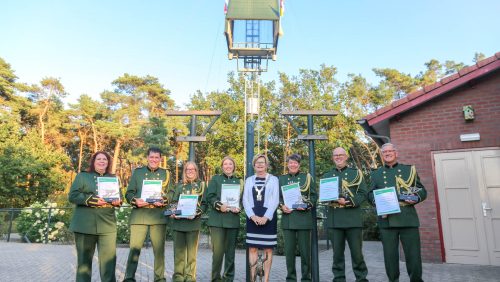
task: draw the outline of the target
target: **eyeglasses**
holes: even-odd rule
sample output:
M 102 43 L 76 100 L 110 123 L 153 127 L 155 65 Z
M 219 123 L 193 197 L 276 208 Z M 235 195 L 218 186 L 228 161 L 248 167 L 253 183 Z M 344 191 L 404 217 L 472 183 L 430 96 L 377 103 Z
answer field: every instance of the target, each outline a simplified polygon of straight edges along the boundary
M 259 162 L 255 162 L 255 164 L 266 164 L 266 162 L 262 161 L 257 161 Z
M 186 171 L 196 171 L 196 169 L 192 168 L 194 169 L 186 169 Z
M 386 150 L 382 151 L 383 154 L 388 153 L 392 153 L 397 151 L 395 150 Z
M 334 154 L 333 157 L 339 157 L 346 156 L 346 154 Z

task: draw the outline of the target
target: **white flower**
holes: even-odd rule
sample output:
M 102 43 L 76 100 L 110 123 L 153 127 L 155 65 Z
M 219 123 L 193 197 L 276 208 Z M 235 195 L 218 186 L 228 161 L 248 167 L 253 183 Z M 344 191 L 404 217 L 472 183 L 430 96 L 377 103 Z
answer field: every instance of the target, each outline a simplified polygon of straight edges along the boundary
M 32 210 L 30 209 L 26 209 L 28 210 L 23 211 L 28 214 L 32 214 Z
M 39 242 L 40 242 L 40 239 L 37 239 L 34 241 Z
M 40 213 L 38 212 L 36 212 L 35 215 L 38 219 L 40 217 Z
M 56 208 L 57 207 L 57 203 L 53 203 L 50 205 L 52 208 Z
M 65 213 L 65 211 L 64 210 L 60 210 L 59 213 L 60 215 L 64 215 Z

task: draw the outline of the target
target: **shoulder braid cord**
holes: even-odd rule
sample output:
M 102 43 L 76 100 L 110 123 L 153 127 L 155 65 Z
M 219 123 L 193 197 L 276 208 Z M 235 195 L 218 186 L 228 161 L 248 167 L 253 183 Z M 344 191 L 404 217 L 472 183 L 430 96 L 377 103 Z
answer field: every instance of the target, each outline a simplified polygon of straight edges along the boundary
M 304 184 L 305 185 L 300 186 L 300 191 L 302 193 L 307 191 L 308 193 L 308 200 L 310 197 L 310 185 L 312 176 L 308 173 L 306 175 L 306 180 Z M 300 185 L 300 183 L 298 184 Z
M 357 174 L 353 180 L 349 182 L 347 180 L 343 179 L 342 180 L 342 190 L 343 192 L 347 192 L 352 199 L 354 197 L 354 193 L 352 192 L 350 188 L 353 187 L 358 187 L 355 189 L 359 189 L 358 188 L 361 183 L 363 179 L 363 177 L 361 172 L 358 168 L 357 173 Z
M 167 205 L 170 201 L 170 199 L 168 197 L 168 193 L 169 193 L 168 189 L 168 185 L 170 181 L 170 173 L 167 169 L 166 171 L 166 177 L 165 181 L 162 182 L 162 186 L 163 196 L 164 201 Z
M 201 206 L 202 198 L 204 193 L 205 187 L 205 182 L 201 181 L 200 182 L 200 189 L 193 189 L 194 191 L 198 196 L 198 201 L 197 205 L 198 207 Z
M 396 186 L 398 194 L 400 194 L 401 187 L 402 188 L 409 194 L 411 194 L 411 187 L 416 185 L 416 169 L 414 165 L 411 166 L 410 174 L 407 180 L 403 180 L 401 177 L 397 176 L 396 177 Z

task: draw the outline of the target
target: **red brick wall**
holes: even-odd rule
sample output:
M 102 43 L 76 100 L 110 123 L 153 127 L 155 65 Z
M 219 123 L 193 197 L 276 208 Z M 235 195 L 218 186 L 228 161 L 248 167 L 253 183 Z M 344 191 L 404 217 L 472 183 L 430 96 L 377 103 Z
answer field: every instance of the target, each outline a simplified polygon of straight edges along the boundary
M 428 199 L 417 206 L 421 225 L 422 258 L 426 262 L 441 262 L 443 257 L 438 217 L 436 197 L 437 193 L 433 178 L 432 155 L 433 151 L 491 147 L 500 146 L 500 71 L 497 72 L 444 95 L 390 120 L 390 133 L 391 141 L 398 147 L 399 155 L 399 162 L 407 164 L 415 164 L 419 175 L 428 192 Z M 475 120 L 471 122 L 464 121 L 462 109 L 464 105 L 472 105 L 475 112 Z M 466 142 L 461 142 L 459 136 L 468 133 L 480 133 L 480 141 Z

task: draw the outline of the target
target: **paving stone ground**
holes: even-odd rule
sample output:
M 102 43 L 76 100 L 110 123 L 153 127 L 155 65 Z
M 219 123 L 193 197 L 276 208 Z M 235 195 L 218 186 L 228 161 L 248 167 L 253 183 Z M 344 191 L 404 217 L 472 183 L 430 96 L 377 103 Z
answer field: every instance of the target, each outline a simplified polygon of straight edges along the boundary
M 74 245 L 38 244 L 14 243 L 0 242 L 0 281 L 44 281 L 59 282 L 74 281 L 76 258 L 76 251 Z M 478 281 L 487 282 L 500 281 L 500 267 L 494 266 L 465 265 L 457 264 L 423 264 L 424 281 L 449 282 L 474 282 Z M 368 277 L 369 281 L 387 281 L 384 269 L 381 242 L 364 242 L 363 249 L 369 272 Z M 151 248 L 143 248 L 136 276 L 137 281 L 153 281 L 153 257 Z M 205 244 L 201 244 L 198 253 L 197 281 L 209 281 L 211 265 L 211 251 Z M 332 263 L 332 250 L 320 249 L 319 256 L 320 281 L 332 281 L 331 267 Z M 270 281 L 284 281 L 286 274 L 285 260 L 283 256 L 274 256 Z M 116 270 L 118 282 L 123 280 L 129 248 L 121 247 L 117 249 L 117 266 Z M 245 281 L 245 250 L 238 250 L 236 256 L 236 281 Z M 173 261 L 172 242 L 166 242 L 166 277 L 171 276 L 173 271 Z M 346 269 L 347 281 L 355 281 L 351 267 L 349 254 L 347 249 L 346 254 Z M 404 262 L 400 262 L 401 276 L 400 282 L 409 281 Z M 93 281 L 100 281 L 96 257 L 95 256 L 93 270 Z M 298 257 L 297 259 L 297 269 L 300 269 Z M 169 277 L 166 281 L 171 281 Z

